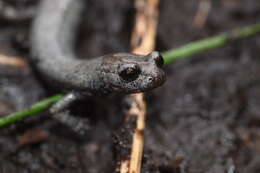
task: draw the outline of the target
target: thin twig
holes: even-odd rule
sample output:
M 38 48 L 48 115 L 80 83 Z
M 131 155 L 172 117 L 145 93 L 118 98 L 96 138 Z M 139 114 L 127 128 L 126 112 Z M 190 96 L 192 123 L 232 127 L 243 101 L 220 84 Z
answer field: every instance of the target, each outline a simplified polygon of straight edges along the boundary
M 12 66 L 20 68 L 23 68 L 28 67 L 28 62 L 21 58 L 22 57 L 8 56 L 4 55 L 0 55 L 0 65 L 8 66 Z
M 128 173 L 129 169 L 129 162 L 131 161 L 127 160 L 122 160 L 120 164 L 120 173 Z
M 208 17 L 209 12 L 211 8 L 211 0 L 200 0 L 199 6 L 196 14 L 193 21 L 193 25 L 197 27 L 198 28 L 203 28 L 204 24 L 205 24 Z
M 33 105 L 28 109 L 11 114 L 0 119 L 0 127 L 10 124 L 26 117 L 37 114 L 45 110 L 52 104 L 56 102 L 62 98 L 64 96 L 60 94 L 48 98 L 37 103 Z
M 132 48 L 132 52 L 138 54 L 145 54 L 149 53 L 154 50 L 155 44 L 155 40 L 157 31 L 158 13 L 158 8 L 159 0 L 136 0 L 135 2 L 136 12 L 137 10 L 136 16 L 135 25 L 133 30 L 131 44 Z M 141 173 L 141 166 L 143 154 L 144 140 L 143 132 L 145 128 L 146 110 L 146 103 L 144 100 L 144 95 L 141 93 L 137 94 L 133 94 L 131 95 L 133 102 L 129 110 L 128 114 L 133 115 L 137 117 L 136 124 L 136 128 L 133 137 L 132 148 L 129 166 L 129 173 Z
M 155 44 L 155 37 L 157 32 L 158 14 L 158 8 L 159 0 L 135 0 L 135 5 L 137 13 L 136 14 L 136 18 L 135 25 L 133 29 L 132 37 L 131 42 L 132 51 L 133 53 L 142 54 L 147 54 L 154 50 Z
M 227 44 L 232 41 L 236 41 L 240 39 L 246 38 L 260 33 L 260 23 L 254 25 L 241 28 L 233 30 L 230 32 L 226 32 L 216 36 L 211 37 L 201 40 L 189 43 L 181 47 L 174 49 L 172 49 L 162 53 L 162 54 L 164 58 L 165 64 L 169 64 L 179 59 L 180 59 L 194 55 L 208 50 L 211 49 L 223 46 Z

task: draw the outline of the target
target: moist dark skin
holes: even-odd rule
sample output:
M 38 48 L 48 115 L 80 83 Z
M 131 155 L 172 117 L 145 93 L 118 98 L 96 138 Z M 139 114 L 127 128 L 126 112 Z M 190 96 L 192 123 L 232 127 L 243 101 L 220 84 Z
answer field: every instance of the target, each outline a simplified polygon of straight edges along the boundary
M 112 93 L 123 93 L 127 94 L 148 91 L 162 85 L 166 79 L 164 71 L 162 69 L 163 63 L 163 59 L 158 52 L 154 51 L 147 55 L 139 55 L 127 53 L 118 53 L 106 55 L 88 60 L 77 58 L 73 48 L 75 41 L 75 33 L 81 18 L 81 14 L 84 9 L 84 0 L 43 0 L 40 4 L 39 9 L 32 26 L 31 42 L 32 54 L 32 61 L 38 71 L 52 84 L 58 85 L 61 90 L 68 94 L 50 109 L 53 114 L 61 111 L 72 102 L 82 97 L 94 95 L 106 95 Z M 63 122 L 69 125 L 70 118 L 63 116 Z

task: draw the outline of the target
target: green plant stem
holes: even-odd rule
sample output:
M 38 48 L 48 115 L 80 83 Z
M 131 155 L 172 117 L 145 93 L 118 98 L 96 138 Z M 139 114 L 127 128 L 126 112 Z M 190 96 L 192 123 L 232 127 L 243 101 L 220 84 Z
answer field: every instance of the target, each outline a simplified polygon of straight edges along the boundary
M 53 96 L 43 100 L 33 105 L 28 109 L 23 110 L 9 115 L 2 118 L 0 118 L 0 127 L 10 124 L 19 120 L 25 117 L 37 114 L 45 110 L 52 104 L 56 102 L 62 98 L 63 96 L 62 94 L 58 94 L 58 95 Z
M 212 37 L 197 41 L 189 43 L 179 48 L 173 49 L 162 53 L 166 65 L 171 63 L 179 59 L 180 59 L 211 49 L 226 45 L 228 43 L 231 41 L 236 41 L 236 40 L 252 36 L 260 32 L 260 24 L 255 24 L 255 25 L 233 30 L 230 32 L 223 33 L 217 36 Z
M 210 49 L 218 47 L 223 46 L 231 41 L 233 41 L 251 36 L 252 36 L 260 32 L 260 24 L 257 24 L 243 28 L 237 29 L 230 32 L 223 33 L 217 36 L 212 37 L 202 40 L 189 43 L 179 48 L 173 49 L 162 53 L 163 56 L 165 61 L 165 64 L 169 64 L 175 61 L 176 60 L 184 58 Z M 63 96 L 62 94 L 59 94 L 48 98 L 33 105 L 28 109 L 24 110 L 8 115 L 4 118 L 0 118 L 0 127 L 4 126 L 17 121 L 25 117 L 37 114 L 45 110 L 52 104 L 60 100 Z

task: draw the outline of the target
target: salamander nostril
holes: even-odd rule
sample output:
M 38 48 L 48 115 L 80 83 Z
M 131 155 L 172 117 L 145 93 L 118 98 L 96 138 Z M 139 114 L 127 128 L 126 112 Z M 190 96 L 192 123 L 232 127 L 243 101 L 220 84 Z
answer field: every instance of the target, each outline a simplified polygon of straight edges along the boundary
M 159 54 L 159 56 L 158 56 L 154 59 L 156 64 L 158 67 L 162 67 L 164 65 L 164 61 L 163 57 Z
M 148 82 L 152 82 L 153 81 L 153 77 L 148 77 Z

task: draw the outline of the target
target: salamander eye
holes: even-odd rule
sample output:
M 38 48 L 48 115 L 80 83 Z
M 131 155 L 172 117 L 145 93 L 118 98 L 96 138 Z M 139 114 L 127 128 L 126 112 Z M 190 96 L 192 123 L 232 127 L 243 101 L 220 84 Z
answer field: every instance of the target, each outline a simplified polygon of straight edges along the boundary
M 138 77 L 141 72 L 141 71 L 138 65 L 134 64 L 132 64 L 128 65 L 130 64 L 122 66 L 120 70 L 119 75 L 123 80 L 130 82 L 136 79 L 137 77 L 138 79 Z

